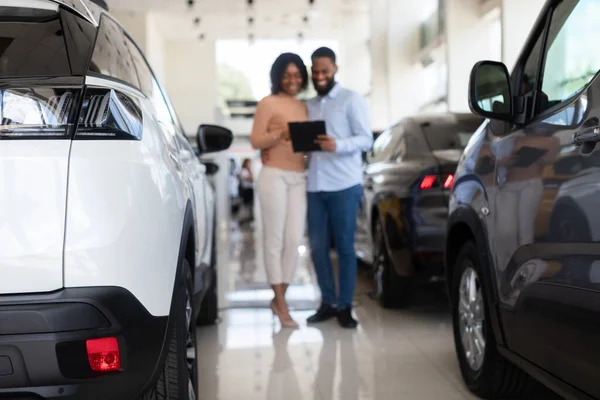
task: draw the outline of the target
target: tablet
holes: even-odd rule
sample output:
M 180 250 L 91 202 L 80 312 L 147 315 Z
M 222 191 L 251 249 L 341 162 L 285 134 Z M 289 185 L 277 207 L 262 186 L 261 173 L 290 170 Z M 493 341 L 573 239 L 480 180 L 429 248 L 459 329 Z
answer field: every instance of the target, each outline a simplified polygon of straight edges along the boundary
M 326 134 L 326 128 L 325 123 L 322 119 L 317 121 L 295 122 L 291 122 L 288 124 L 292 145 L 294 152 L 305 152 L 320 151 L 321 149 L 319 145 L 315 142 L 318 136 Z

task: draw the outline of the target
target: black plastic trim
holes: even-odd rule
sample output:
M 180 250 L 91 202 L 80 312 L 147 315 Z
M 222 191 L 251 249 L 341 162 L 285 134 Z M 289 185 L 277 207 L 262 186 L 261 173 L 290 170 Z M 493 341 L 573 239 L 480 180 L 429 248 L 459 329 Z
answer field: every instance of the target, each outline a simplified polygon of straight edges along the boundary
M 594 400 L 594 398 L 567 384 L 561 380 L 550 374 L 546 371 L 531 363 L 521 357 L 515 353 L 502 346 L 497 346 L 499 353 L 507 359 L 522 369 L 537 380 L 567 400 Z
M 108 319 L 96 308 L 90 304 L 82 303 L 63 303 L 59 304 L 40 304 L 0 306 L 0 335 L 38 334 L 39 333 L 55 333 L 81 330 L 107 328 L 111 325 Z
M 49 399 L 93 400 L 110 398 L 134 399 L 145 388 L 155 381 L 158 367 L 166 356 L 165 341 L 170 317 L 151 315 L 132 293 L 122 288 L 114 287 L 89 287 L 85 288 L 70 288 L 46 294 L 6 295 L 0 297 L 0 307 L 37 308 L 41 314 L 50 306 L 52 310 L 77 304 L 97 310 L 109 322 L 110 326 L 65 332 L 41 333 L 0 336 L 0 356 L 9 357 L 14 372 L 10 375 L 0 377 L 0 398 L 7 395 L 11 398 L 22 395 L 34 395 Z M 116 336 L 121 349 L 122 371 L 99 376 L 92 372 L 81 350 L 87 339 Z M 67 322 L 52 321 L 53 312 L 46 315 L 51 324 L 64 326 Z M 75 320 L 80 316 L 75 314 L 70 317 Z

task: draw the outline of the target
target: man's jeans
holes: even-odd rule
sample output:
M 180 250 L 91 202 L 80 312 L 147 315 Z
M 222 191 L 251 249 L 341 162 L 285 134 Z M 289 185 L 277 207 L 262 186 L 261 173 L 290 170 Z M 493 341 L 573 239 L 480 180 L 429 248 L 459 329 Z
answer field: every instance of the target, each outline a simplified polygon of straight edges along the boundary
M 314 263 L 323 303 L 341 308 L 351 307 L 357 276 L 357 260 L 354 246 L 355 242 L 356 220 L 362 196 L 362 186 L 358 185 L 348 189 L 336 192 L 308 192 L 308 222 L 309 238 L 313 263 Z M 332 235 L 338 255 L 339 287 L 339 297 L 336 293 L 336 288 L 332 263 L 330 255 L 330 239 Z

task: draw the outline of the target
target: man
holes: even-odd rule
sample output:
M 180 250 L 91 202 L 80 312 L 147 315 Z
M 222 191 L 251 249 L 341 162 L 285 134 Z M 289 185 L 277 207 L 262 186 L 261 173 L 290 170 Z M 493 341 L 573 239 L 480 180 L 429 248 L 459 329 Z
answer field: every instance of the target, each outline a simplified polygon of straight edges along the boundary
M 307 102 L 308 115 L 310 120 L 325 120 L 327 135 L 318 136 L 318 142 L 322 151 L 309 154 L 308 178 L 307 182 L 308 230 L 312 259 L 314 264 L 321 293 L 322 303 L 316 313 L 307 319 L 308 323 L 318 323 L 336 316 L 341 327 L 356 328 L 357 322 L 352 315 L 352 304 L 357 274 L 357 260 L 354 247 L 357 214 L 359 209 L 362 195 L 363 172 L 362 167 L 362 153 L 370 150 L 373 140 L 367 103 L 363 96 L 345 88 L 335 81 L 335 76 L 338 70 L 335 53 L 330 48 L 319 48 L 312 55 L 312 80 L 318 96 Z M 332 235 L 338 255 L 338 283 L 339 293 L 336 293 L 334 274 L 330 253 L 330 239 Z

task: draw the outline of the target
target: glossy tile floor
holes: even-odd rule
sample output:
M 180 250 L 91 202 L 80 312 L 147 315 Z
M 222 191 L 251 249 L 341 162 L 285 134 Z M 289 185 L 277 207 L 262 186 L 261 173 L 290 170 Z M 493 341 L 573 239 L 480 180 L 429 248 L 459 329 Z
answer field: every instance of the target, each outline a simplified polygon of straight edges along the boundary
M 278 323 L 274 322 L 268 306 L 271 296 L 265 278 L 261 262 L 259 237 L 260 225 L 255 226 L 254 233 L 248 228 L 240 230 L 232 222 L 228 238 L 221 246 L 229 246 L 227 307 L 221 313 L 221 322 L 215 326 L 198 328 L 200 400 L 338 400 L 396 399 L 415 400 L 430 400 L 475 399 L 463 385 L 454 352 L 451 324 L 443 295 L 434 293 L 421 303 L 402 311 L 381 310 L 369 296 L 371 284 L 365 276 L 359 279 L 355 300 L 355 313 L 360 323 L 356 331 L 341 330 L 334 320 L 318 326 L 307 326 L 305 320 L 318 303 L 318 294 L 307 252 L 302 255 L 302 264 L 297 272 L 296 282 L 289 290 L 292 315 L 302 326 L 297 330 L 281 329 Z

